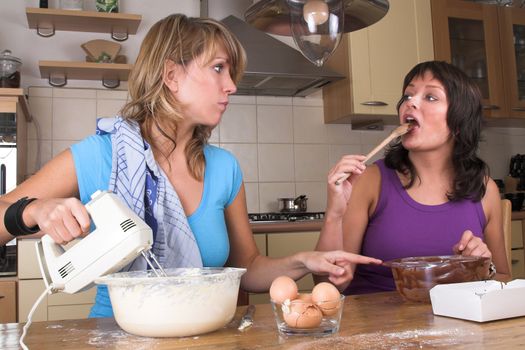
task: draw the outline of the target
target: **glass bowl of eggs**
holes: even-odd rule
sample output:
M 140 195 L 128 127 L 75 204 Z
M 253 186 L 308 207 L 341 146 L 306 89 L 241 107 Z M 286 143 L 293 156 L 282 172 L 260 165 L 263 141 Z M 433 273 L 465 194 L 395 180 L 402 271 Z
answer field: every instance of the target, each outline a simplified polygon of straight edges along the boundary
M 336 287 L 329 283 L 323 282 L 316 285 L 313 289 L 311 293 L 299 293 L 297 286 L 294 280 L 286 276 L 280 276 L 273 281 L 270 290 L 271 303 L 276 323 L 278 330 L 281 335 L 299 335 L 322 336 L 337 333 L 339 329 L 344 303 L 344 295 L 340 294 Z

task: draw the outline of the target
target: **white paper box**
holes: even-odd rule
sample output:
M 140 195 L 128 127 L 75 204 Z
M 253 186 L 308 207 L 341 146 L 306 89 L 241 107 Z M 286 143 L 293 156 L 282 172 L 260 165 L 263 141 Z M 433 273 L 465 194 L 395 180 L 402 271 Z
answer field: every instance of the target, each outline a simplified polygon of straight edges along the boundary
M 525 315 L 525 279 L 516 279 L 506 284 L 492 280 L 488 281 L 447 284 L 437 285 L 430 290 L 430 295 L 433 312 L 436 315 L 446 316 L 481 322 L 521 316 Z

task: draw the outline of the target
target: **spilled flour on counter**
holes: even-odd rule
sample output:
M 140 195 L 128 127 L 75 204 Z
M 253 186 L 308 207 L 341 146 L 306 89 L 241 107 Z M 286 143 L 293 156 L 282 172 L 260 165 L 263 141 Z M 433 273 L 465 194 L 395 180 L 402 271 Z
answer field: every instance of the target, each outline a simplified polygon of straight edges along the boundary
M 90 331 L 88 335 L 88 344 L 97 348 L 109 348 L 107 347 L 135 350 L 148 350 L 161 345 L 167 338 L 159 338 L 136 336 L 128 333 L 122 330 L 116 330 L 111 332 L 103 331 Z M 180 338 L 169 338 L 171 342 L 178 342 L 180 343 L 189 342 L 200 337 L 182 337 Z
M 128 333 L 121 329 L 111 330 L 113 331 L 103 330 L 94 330 L 88 331 L 85 329 L 76 329 L 77 324 L 72 323 L 70 327 L 65 327 L 61 325 L 50 324 L 45 328 L 50 329 L 60 329 L 61 341 L 68 344 L 73 344 L 80 341 L 85 345 L 95 348 L 103 348 L 138 350 L 148 350 L 160 347 L 168 339 L 173 345 L 191 346 L 191 342 L 199 338 L 199 336 L 175 338 L 159 338 L 138 336 Z
M 61 325 L 49 325 L 45 328 L 50 329 L 58 329 L 65 328 Z
M 128 349 L 138 350 L 149 349 L 158 343 L 158 340 L 154 338 L 141 337 L 132 335 L 122 330 L 119 330 L 110 332 L 98 331 L 90 331 L 88 335 L 88 344 L 99 348 L 106 348 L 110 346 L 118 348 L 120 347 Z
M 441 347 L 450 347 L 464 343 L 465 337 L 473 334 L 457 328 L 442 330 L 422 330 L 418 329 L 401 332 L 379 332 L 360 334 L 350 336 L 321 339 L 301 343 L 294 346 L 290 349 L 297 350 L 311 350 L 324 349 L 328 348 L 332 350 L 347 349 L 368 349 L 372 350 L 381 349 L 429 349 Z

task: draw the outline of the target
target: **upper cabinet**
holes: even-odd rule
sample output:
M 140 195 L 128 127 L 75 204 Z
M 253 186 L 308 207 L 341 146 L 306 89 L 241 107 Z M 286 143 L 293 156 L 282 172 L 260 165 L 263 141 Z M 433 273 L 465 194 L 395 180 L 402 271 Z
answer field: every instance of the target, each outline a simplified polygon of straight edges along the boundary
M 525 9 L 487 5 L 467 1 L 455 0 L 431 0 L 435 55 L 436 59 L 448 61 L 459 67 L 476 82 L 480 89 L 483 97 L 484 116 L 491 122 L 503 122 L 512 125 L 511 118 L 525 118 Z
M 390 0 L 390 9 L 385 17 L 370 27 L 344 35 L 340 46 L 326 64 L 331 69 L 345 75 L 347 78 L 330 84 L 323 88 L 324 113 L 325 123 L 372 123 L 377 120 L 392 124 L 398 124 L 396 105 L 402 95 L 402 85 L 404 77 L 413 66 L 422 61 L 432 60 L 434 56 L 433 49 L 430 0 Z
M 504 76 L 507 81 L 505 85 L 506 89 L 507 99 L 511 117 L 525 118 L 525 8 L 502 7 L 498 9 L 499 13 L 501 44 L 503 71 Z

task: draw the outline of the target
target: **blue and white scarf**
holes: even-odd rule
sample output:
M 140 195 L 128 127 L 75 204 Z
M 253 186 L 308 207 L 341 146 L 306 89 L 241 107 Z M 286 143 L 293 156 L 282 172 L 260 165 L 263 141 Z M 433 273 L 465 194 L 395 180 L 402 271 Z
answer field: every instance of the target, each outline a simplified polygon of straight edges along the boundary
M 166 268 L 181 267 L 202 267 L 202 261 L 199 249 L 178 196 L 175 190 L 155 160 L 150 146 L 142 137 L 139 126 L 136 122 L 123 120 L 120 116 L 115 118 L 101 118 L 97 120 L 97 134 L 111 134 L 112 148 L 112 167 L 109 185 L 109 190 L 115 193 L 140 217 L 152 228 L 154 237 L 153 251 L 162 267 Z M 124 269 L 129 270 L 144 270 L 148 268 L 144 259 L 139 257 Z

